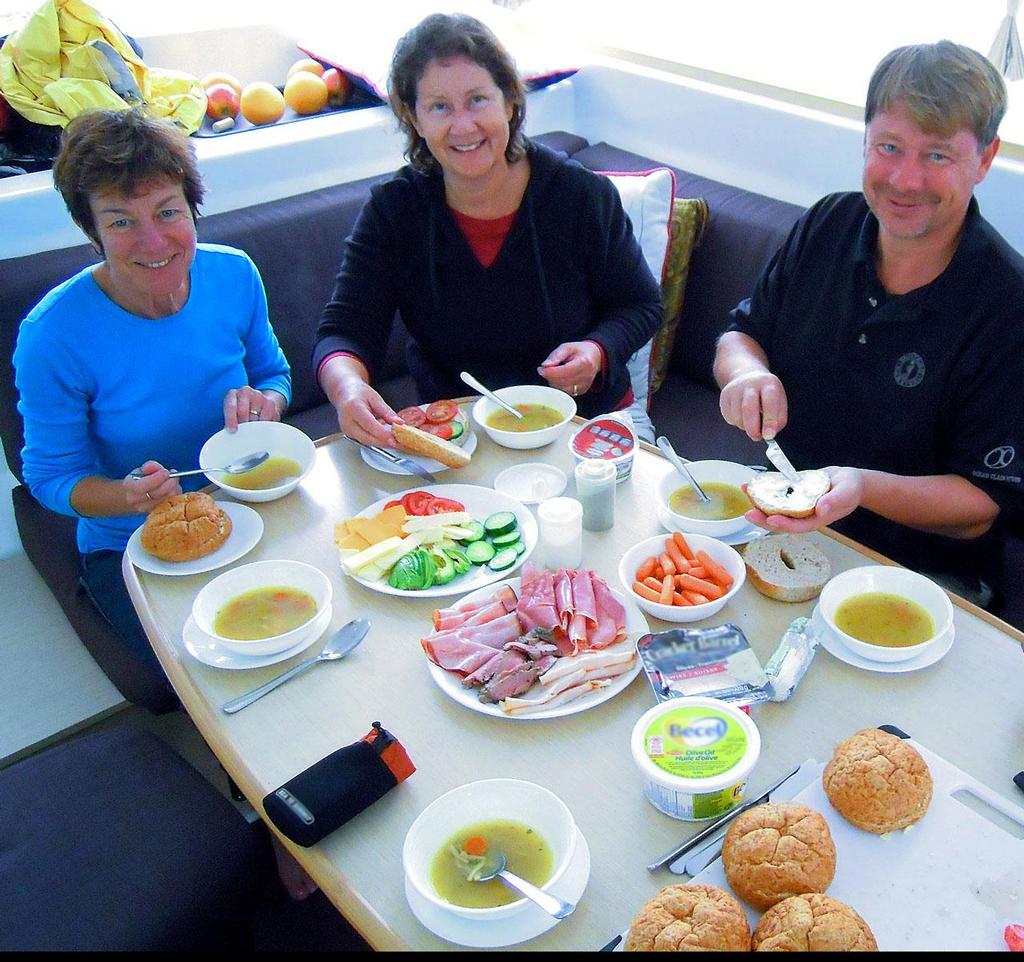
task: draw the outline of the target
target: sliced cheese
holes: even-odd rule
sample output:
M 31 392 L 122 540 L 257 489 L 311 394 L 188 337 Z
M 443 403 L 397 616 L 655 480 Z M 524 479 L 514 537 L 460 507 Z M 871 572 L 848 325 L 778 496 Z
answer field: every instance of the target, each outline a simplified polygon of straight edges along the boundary
M 408 517 L 402 527 L 403 531 L 408 532 L 448 525 L 462 525 L 473 520 L 471 515 L 466 512 L 450 512 L 421 517 Z
M 350 574 L 357 574 L 361 568 L 376 563 L 397 549 L 403 548 L 407 539 L 395 536 L 375 544 L 356 554 L 342 559 L 341 563 L 343 568 Z

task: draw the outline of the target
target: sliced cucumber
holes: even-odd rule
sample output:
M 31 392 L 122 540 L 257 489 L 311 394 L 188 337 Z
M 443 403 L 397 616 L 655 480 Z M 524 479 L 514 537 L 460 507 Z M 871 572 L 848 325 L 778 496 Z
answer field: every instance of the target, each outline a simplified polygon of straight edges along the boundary
M 470 543 L 466 549 L 466 557 L 474 564 L 481 565 L 489 562 L 495 557 L 495 549 L 486 541 L 481 540 Z
M 508 533 L 495 536 L 490 539 L 496 549 L 504 546 L 510 546 L 520 539 L 520 533 L 517 528 Z
M 459 539 L 467 544 L 482 540 L 485 534 L 484 527 L 479 521 L 472 520 L 459 526 L 471 533 Z
M 518 523 L 515 514 L 511 512 L 496 512 L 488 517 L 484 522 L 484 528 L 486 533 L 493 538 L 510 532 L 516 529 Z
M 465 430 L 465 425 L 460 421 L 454 420 L 450 422 L 453 432 L 451 437 L 449 440 L 454 442 L 461 437 Z
M 521 540 L 512 545 L 508 546 L 515 549 L 517 555 L 521 555 L 526 551 L 526 547 L 524 542 Z
M 514 565 L 519 555 L 514 548 L 508 547 L 499 550 L 487 564 L 488 568 L 493 571 L 502 571 Z

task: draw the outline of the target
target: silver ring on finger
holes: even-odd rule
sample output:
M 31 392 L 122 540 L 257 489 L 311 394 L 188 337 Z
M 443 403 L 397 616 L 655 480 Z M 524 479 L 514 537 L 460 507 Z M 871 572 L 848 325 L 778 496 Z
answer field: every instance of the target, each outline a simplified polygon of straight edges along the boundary
M 146 498 L 151 501 L 153 500 L 152 495 L 147 491 L 145 494 Z
M 575 397 L 578 395 L 578 388 L 576 384 L 573 384 L 572 389 L 572 396 Z
M 260 411 L 251 408 L 249 412 L 250 416 L 259 419 L 261 415 Z

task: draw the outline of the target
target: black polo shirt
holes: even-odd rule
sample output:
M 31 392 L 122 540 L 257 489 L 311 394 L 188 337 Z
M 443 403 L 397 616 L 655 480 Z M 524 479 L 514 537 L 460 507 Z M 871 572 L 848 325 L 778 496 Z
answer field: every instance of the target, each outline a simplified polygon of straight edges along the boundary
M 1024 261 L 981 216 L 972 198 L 956 253 L 946 270 L 930 284 L 900 296 L 886 294 L 875 269 L 878 223 L 860 192 L 825 196 L 801 218 L 763 272 L 752 295 L 734 308 L 731 328 L 753 337 L 764 349 L 788 396 L 789 420 L 779 439 L 797 468 L 848 465 L 907 475 L 959 474 L 985 490 L 1006 513 L 1021 514 L 1024 491 Z M 1000 530 L 973 543 L 921 533 L 860 509 L 833 527 L 912 568 L 983 575 L 1000 582 L 1001 559 Z

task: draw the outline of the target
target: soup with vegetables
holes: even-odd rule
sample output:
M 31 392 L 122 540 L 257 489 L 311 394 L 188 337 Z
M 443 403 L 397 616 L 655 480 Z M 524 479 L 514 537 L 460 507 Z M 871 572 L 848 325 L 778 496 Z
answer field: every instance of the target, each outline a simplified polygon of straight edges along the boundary
M 927 641 L 934 635 L 935 629 L 932 617 L 923 606 L 903 596 L 881 592 L 869 592 L 847 598 L 838 606 L 834 618 L 836 626 L 845 633 L 868 644 L 894 648 L 907 647 Z
M 702 482 L 701 487 L 711 500 L 707 503 L 701 502 L 691 485 L 686 485 L 678 489 L 670 496 L 668 504 L 671 511 L 689 518 L 701 520 L 730 520 L 744 515 L 751 507 L 750 501 L 739 487 L 724 482 Z
M 555 861 L 550 847 L 536 832 L 525 824 L 501 820 L 470 825 L 452 835 L 441 847 L 435 856 L 430 871 L 431 882 L 439 896 L 450 903 L 467 908 L 491 908 L 511 903 L 522 898 L 496 878 L 483 883 L 474 880 L 489 871 L 495 853 L 500 852 L 506 856 L 508 870 L 541 887 L 551 878 Z
M 297 462 L 291 459 L 282 457 L 270 457 L 267 461 L 248 471 L 235 475 L 226 475 L 222 478 L 226 483 L 234 487 L 246 490 L 265 490 L 275 487 L 301 475 L 301 467 Z
M 316 601 L 309 593 L 293 587 L 274 586 L 251 590 L 232 599 L 218 611 L 214 623 L 214 632 L 223 637 L 238 640 L 258 640 L 278 635 L 303 625 L 315 615 L 317 610 Z
M 499 430 L 518 433 L 535 431 L 554 426 L 564 421 L 566 417 L 557 410 L 546 405 L 530 403 L 512 405 L 525 416 L 521 419 L 515 418 L 512 414 L 502 409 L 497 410 L 486 419 L 486 423 L 489 427 Z

